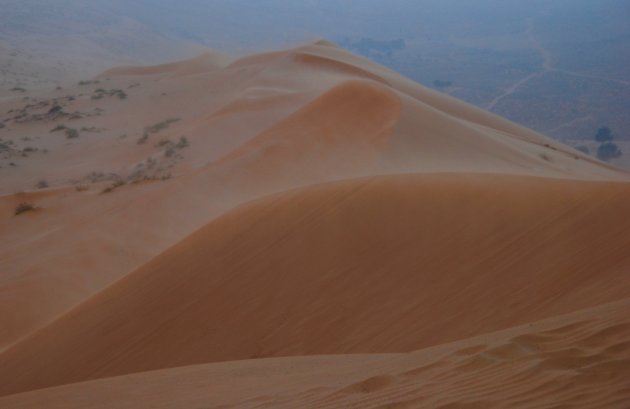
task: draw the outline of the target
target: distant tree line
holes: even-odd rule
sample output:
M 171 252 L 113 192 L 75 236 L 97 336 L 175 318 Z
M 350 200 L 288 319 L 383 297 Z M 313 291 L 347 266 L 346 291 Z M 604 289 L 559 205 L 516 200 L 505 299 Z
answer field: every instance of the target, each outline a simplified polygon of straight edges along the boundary
M 438 88 L 442 88 L 449 87 L 453 85 L 452 81 L 439 80 L 435 80 L 434 82 L 433 80 L 433 85 Z

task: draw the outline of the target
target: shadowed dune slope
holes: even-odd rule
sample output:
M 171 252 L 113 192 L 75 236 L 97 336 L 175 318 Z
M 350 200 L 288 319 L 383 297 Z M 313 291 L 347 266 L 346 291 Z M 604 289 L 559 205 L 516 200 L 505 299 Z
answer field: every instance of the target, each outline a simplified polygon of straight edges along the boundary
M 630 202 L 630 186 L 624 183 L 572 181 L 519 176 L 440 174 L 376 177 L 323 185 L 276 195 L 239 208 L 223 216 L 0 356 L 0 393 L 7 394 L 133 372 L 227 360 L 298 355 L 352 353 L 405 352 L 444 343 L 629 297 L 630 283 L 625 279 L 630 263 L 630 220 L 623 217 Z
M 411 353 L 279 358 L 218 363 L 169 369 L 69 385 L 0 398 L 0 407 L 11 409 L 47 408 L 52 409 L 108 409 L 150 407 L 155 409 L 208 408 L 367 408 L 371 409 L 452 408 L 514 409 L 549 408 L 592 408 L 627 409 L 630 398 L 630 301 L 626 299 L 618 302 Z

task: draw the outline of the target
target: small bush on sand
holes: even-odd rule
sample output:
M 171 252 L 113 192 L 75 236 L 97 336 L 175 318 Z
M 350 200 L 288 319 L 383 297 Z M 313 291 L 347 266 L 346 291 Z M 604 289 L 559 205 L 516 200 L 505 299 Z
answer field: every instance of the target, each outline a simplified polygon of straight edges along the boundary
M 65 130 L 65 134 L 68 139 L 78 138 L 79 137 L 79 133 L 76 129 L 72 128 L 68 128 Z
M 16 216 L 29 211 L 33 211 L 37 208 L 32 204 L 27 202 L 23 202 L 19 204 L 18 204 L 15 209 L 15 214 Z

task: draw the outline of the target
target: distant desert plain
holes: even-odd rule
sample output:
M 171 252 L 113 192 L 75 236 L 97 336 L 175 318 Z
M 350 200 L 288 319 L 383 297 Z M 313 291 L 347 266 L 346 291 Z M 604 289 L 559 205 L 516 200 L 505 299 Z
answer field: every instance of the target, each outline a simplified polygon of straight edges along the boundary
M 490 408 L 630 408 L 630 173 L 472 105 L 426 87 L 323 39 L 293 48 L 235 58 L 212 51 L 168 65 L 115 67 L 95 77 L 43 88 L 2 90 L 0 101 L 0 408 L 173 408 L 391 408 L 485 409 Z

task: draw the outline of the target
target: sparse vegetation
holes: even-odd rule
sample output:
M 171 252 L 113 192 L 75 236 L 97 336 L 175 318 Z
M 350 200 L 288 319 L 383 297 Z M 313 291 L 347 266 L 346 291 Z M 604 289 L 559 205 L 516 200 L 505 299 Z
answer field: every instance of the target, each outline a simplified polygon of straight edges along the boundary
M 62 106 L 55 102 L 48 112 L 49 115 L 57 114 L 62 112 L 63 110 Z
M 156 143 L 155 146 L 159 148 L 162 147 L 163 147 L 172 143 L 170 140 L 166 139 L 162 139 Z
M 184 136 L 181 136 L 179 140 L 176 145 L 176 148 L 181 149 L 188 147 L 189 145 L 188 139 Z
M 12 88 L 11 87 L 10 91 L 17 92 L 26 92 L 27 90 L 25 88 L 17 86 L 16 86 Z
M 145 129 L 145 133 L 150 133 L 148 134 L 157 133 L 168 128 L 170 125 L 176 122 L 180 121 L 180 118 L 172 118 L 166 120 L 147 127 Z
M 589 153 L 590 155 L 590 150 L 587 146 L 581 145 L 580 146 L 576 146 L 575 149 L 588 155 Z
M 86 126 L 82 127 L 80 131 L 83 132 L 87 132 L 100 133 L 103 129 L 104 128 L 90 127 L 84 127 Z
M 49 186 L 48 182 L 45 180 L 41 180 L 37 183 L 36 187 L 39 189 L 41 189 L 48 188 Z
M 32 203 L 26 202 L 20 202 L 16 207 L 14 211 L 14 213 L 16 216 L 26 212 L 33 211 L 37 208 Z
M 77 138 L 79 137 L 79 133 L 76 129 L 72 128 L 66 128 L 65 133 L 66 137 L 69 139 Z
M 101 82 L 97 80 L 84 80 L 79 82 L 78 85 L 83 86 L 89 85 L 98 84 Z
M 114 96 L 119 98 L 120 99 L 126 99 L 127 95 L 123 90 L 119 89 L 114 89 L 106 90 L 102 88 L 98 88 L 100 89 L 95 90 L 90 99 L 97 100 L 101 99 L 106 96 L 112 97 Z
M 101 193 L 109 193 L 113 191 L 117 188 L 126 184 L 126 182 L 125 181 L 121 179 L 117 179 L 110 185 L 104 189 L 103 189 Z
M 149 136 L 147 132 L 145 132 L 142 137 L 138 139 L 137 144 L 143 144 L 147 142 Z
M 137 144 L 143 144 L 147 142 L 150 134 L 154 134 L 159 132 L 167 128 L 172 124 L 176 122 L 180 121 L 180 118 L 171 118 L 153 125 L 145 127 L 142 137 L 138 139 Z

